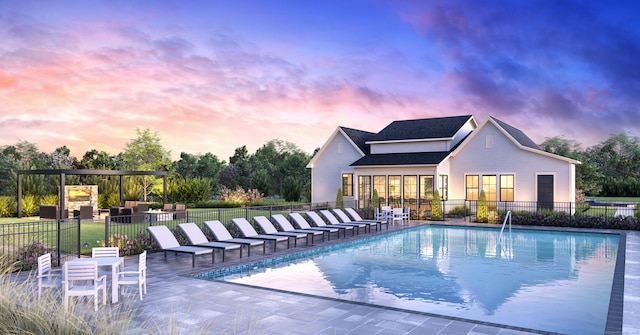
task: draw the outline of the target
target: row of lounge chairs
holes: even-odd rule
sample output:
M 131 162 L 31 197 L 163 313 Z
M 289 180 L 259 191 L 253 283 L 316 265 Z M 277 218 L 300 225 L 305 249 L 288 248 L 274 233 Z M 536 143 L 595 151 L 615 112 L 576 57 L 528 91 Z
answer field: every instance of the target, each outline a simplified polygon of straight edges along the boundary
M 266 253 L 266 243 L 270 242 L 275 253 L 278 243 L 287 243 L 287 248 L 291 248 L 291 241 L 296 248 L 299 240 L 305 240 L 306 246 L 315 243 L 316 238 L 321 238 L 323 242 L 331 239 L 332 234 L 339 239 L 341 233 L 344 239 L 349 231 L 352 235 L 370 232 L 373 226 L 378 232 L 384 224 L 388 226 L 388 221 L 370 220 L 363 220 L 355 210 L 348 208 L 344 211 L 337 209 L 305 212 L 307 219 L 299 213 L 290 213 L 288 220 L 284 215 L 278 214 L 273 215 L 272 218 L 280 229 L 279 231 L 272 221 L 263 215 L 252 218 L 263 233 L 258 233 L 252 224 L 244 218 L 236 218 L 231 221 L 243 236 L 237 238 L 232 236 L 228 229 L 218 220 L 204 222 L 204 226 L 214 237 L 216 241 L 209 241 L 205 234 L 196 223 L 182 223 L 177 226 L 188 241 L 188 245 L 181 245 L 171 231 L 165 225 L 151 226 L 147 228 L 165 255 L 169 252 L 190 254 L 192 258 L 192 267 L 195 267 L 195 256 L 211 254 L 213 264 L 215 260 L 215 250 L 221 251 L 224 263 L 226 251 L 238 250 L 242 259 L 243 249 L 247 251 L 247 256 L 251 256 L 251 249 L 255 247 L 262 247 L 262 253 Z M 295 228 L 294 223 L 300 228 Z M 313 226 L 308 221 L 312 222 Z

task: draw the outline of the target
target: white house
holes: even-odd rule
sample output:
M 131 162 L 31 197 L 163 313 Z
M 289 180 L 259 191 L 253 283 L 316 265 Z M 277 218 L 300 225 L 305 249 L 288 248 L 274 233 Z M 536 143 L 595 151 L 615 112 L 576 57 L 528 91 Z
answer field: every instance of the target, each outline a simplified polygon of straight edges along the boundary
M 347 203 L 350 199 L 362 207 L 369 206 L 374 190 L 380 198 L 380 203 L 395 207 L 407 206 L 413 209 L 428 209 L 433 195 L 433 190 L 437 189 L 444 200 L 461 202 L 477 200 L 479 194 L 483 189 L 489 202 L 501 204 L 531 202 L 536 206 L 551 209 L 559 203 L 573 203 L 575 198 L 575 166 L 579 161 L 545 152 L 521 131 L 490 116 L 480 126 L 472 115 L 397 121 L 393 122 L 377 133 L 373 133 L 339 126 L 308 164 L 312 175 L 312 203 L 334 202 L 340 188 Z

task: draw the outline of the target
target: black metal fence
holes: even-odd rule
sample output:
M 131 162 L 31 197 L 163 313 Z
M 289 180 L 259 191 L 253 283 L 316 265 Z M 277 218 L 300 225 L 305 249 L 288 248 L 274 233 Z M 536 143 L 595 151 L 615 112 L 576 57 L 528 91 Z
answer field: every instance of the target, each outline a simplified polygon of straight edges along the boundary
M 43 220 L 32 222 L 0 224 L 0 255 L 7 255 L 9 259 L 22 262 L 23 268 L 28 269 L 36 263 L 37 256 L 45 252 L 53 251 L 55 263 L 60 264 L 72 258 L 78 257 L 84 252 L 89 252 L 93 242 L 98 242 L 107 246 L 141 237 L 147 244 L 144 248 L 152 246 L 146 228 L 155 225 L 165 225 L 171 229 L 175 229 L 179 223 L 193 222 L 202 227 L 205 221 L 217 220 L 223 223 L 234 233 L 233 227 L 229 224 L 232 218 L 245 218 L 249 220 L 256 216 L 270 217 L 275 214 L 284 214 L 345 206 L 357 209 L 363 218 L 373 218 L 374 210 L 371 206 L 361 207 L 363 202 L 346 201 L 340 205 L 329 202 L 314 204 L 278 205 L 235 208 L 193 209 L 183 212 L 155 212 L 135 213 L 131 215 L 105 217 L 103 225 L 99 222 L 88 222 L 77 219 Z M 611 217 L 618 215 L 636 215 L 637 204 L 608 203 L 604 204 L 589 203 L 578 205 L 572 202 L 541 203 L 537 202 L 487 202 L 487 209 L 494 220 L 500 220 L 507 211 L 518 212 L 563 212 L 573 216 L 574 214 Z M 436 205 L 432 203 L 423 203 L 418 207 L 410 202 L 411 218 L 415 220 L 446 220 L 454 218 L 472 222 L 476 220 L 478 209 L 478 201 L 454 200 L 440 201 L 440 217 L 434 217 Z M 84 241 L 86 231 L 91 231 L 100 241 Z
M 77 257 L 80 253 L 80 219 L 62 219 L 60 220 L 44 220 L 32 222 L 26 222 L 7 224 L 0 224 L 0 254 L 7 257 L 10 262 L 19 262 L 19 266 L 23 269 L 28 270 L 35 267 L 37 263 L 37 257 L 48 252 L 52 252 L 52 259 L 53 263 L 58 265 L 70 259 Z

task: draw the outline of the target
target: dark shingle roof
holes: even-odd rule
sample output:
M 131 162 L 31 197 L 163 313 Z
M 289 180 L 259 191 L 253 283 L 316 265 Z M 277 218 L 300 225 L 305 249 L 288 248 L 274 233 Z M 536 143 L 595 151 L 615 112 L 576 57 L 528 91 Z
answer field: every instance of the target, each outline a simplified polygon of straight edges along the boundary
M 532 140 L 520 130 L 505 123 L 495 118 L 490 116 L 491 120 L 492 119 L 501 127 L 521 145 L 527 147 L 538 150 L 542 150 L 542 148 L 540 147 Z
M 466 116 L 462 116 L 435 118 L 395 121 L 390 124 L 367 141 L 413 140 L 416 139 L 427 139 L 448 138 L 453 137 L 456 133 L 472 116 L 467 114 Z
M 365 155 L 369 155 L 369 145 L 364 143 L 377 134 L 369 132 L 345 127 L 340 127 L 343 132 L 354 142 Z
M 421 153 L 400 153 L 378 154 L 374 154 L 365 156 L 350 165 L 351 166 L 371 166 L 394 165 L 435 165 L 440 163 L 450 152 L 423 152 Z

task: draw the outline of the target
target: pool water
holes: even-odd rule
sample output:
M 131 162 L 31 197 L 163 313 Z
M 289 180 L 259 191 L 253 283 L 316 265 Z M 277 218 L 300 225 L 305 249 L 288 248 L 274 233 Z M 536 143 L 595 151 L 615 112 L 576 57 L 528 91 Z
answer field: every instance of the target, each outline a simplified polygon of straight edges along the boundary
M 510 234 L 506 230 L 501 243 L 496 243 L 500 230 L 491 228 L 436 226 L 432 225 L 294 255 L 204 274 L 200 277 L 262 287 L 417 311 L 545 331 L 573 334 L 603 334 L 605 329 L 619 240 L 619 235 L 528 230 L 515 230 Z

